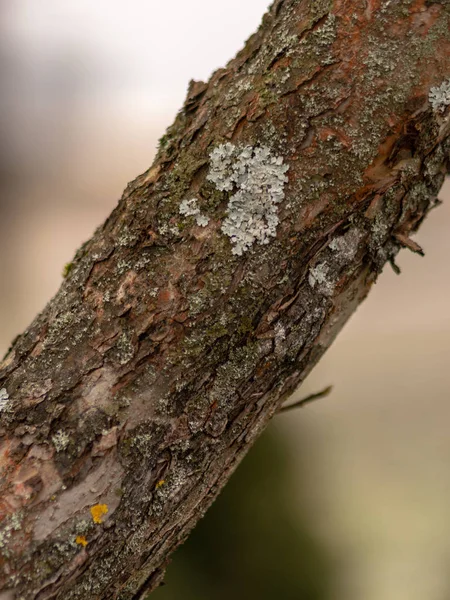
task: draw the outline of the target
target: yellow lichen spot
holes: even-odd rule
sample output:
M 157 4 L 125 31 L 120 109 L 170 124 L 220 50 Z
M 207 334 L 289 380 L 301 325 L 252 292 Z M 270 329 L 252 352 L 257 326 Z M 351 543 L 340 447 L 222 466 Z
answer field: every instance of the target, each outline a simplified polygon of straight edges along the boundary
M 80 535 L 76 537 L 76 543 L 83 546 L 84 547 L 86 547 L 88 543 L 85 537 Z
M 90 510 L 93 520 L 96 523 L 102 523 L 102 518 L 108 511 L 108 506 L 105 504 L 98 504 L 91 507 Z
M 165 480 L 162 480 L 158 481 L 155 487 L 155 489 L 159 489 L 160 488 L 165 484 Z

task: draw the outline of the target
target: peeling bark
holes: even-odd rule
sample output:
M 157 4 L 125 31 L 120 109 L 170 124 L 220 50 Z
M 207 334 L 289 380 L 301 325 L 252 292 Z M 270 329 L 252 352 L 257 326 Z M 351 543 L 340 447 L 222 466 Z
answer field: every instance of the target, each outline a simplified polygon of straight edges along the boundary
M 419 253 L 422 249 L 409 238 L 432 208 L 449 166 L 450 120 L 445 84 L 450 74 L 449 3 L 420 0 L 277 0 L 240 53 L 206 83 L 192 81 L 183 108 L 161 141 L 155 164 L 128 186 L 117 208 L 77 254 L 57 295 L 12 346 L 0 367 L 0 600 L 142 599 L 161 582 L 170 554 L 197 523 L 268 420 L 307 375 L 367 293 L 386 262 L 393 262 L 401 245 Z M 239 200 L 247 214 L 233 222 L 250 240 L 241 255 L 224 221 L 235 217 Z M 212 174 L 211 153 L 226 144 L 231 158 Z

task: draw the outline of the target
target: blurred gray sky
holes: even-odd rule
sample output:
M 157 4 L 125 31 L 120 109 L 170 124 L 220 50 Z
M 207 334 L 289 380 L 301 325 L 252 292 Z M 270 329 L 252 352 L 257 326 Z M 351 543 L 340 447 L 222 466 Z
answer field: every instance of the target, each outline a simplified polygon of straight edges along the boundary
M 29 85 L 36 84 L 34 74 L 41 77 L 47 63 L 49 76 L 56 61 L 74 52 L 78 58 L 71 67 L 89 80 L 89 102 L 96 91 L 100 96 L 114 94 L 114 102 L 122 102 L 129 108 L 130 96 L 139 109 L 173 111 L 180 107 L 190 78 L 206 80 L 214 69 L 224 65 L 257 27 L 268 4 L 268 0 L 229 0 L 222 2 L 199 0 L 130 0 L 126 2 L 118 0 L 9 0 L 3 8 L 3 37 L 11 52 L 20 54 L 26 66 L 26 80 Z

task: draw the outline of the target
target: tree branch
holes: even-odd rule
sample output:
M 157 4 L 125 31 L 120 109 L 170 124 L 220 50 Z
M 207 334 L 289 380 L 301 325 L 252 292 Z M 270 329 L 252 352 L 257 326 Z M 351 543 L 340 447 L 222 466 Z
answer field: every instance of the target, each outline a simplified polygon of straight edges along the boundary
M 161 582 L 169 556 L 207 509 L 262 429 L 314 366 L 371 287 L 386 262 L 393 261 L 401 245 L 420 251 L 408 241 L 434 203 L 449 166 L 450 96 L 449 6 L 447 2 L 359 0 L 278 0 L 266 14 L 259 29 L 226 68 L 216 71 L 208 83 L 191 82 L 185 105 L 162 140 L 154 165 L 129 185 L 115 211 L 78 252 L 57 295 L 12 346 L 0 369 L 0 551 L 1 555 L 0 600 L 142 599 Z
M 293 403 L 288 405 L 284 405 L 279 408 L 278 413 L 284 413 L 290 411 L 294 409 L 301 408 L 310 403 L 318 399 L 326 397 L 330 394 L 332 390 L 332 386 L 329 386 L 319 392 L 311 394 Z

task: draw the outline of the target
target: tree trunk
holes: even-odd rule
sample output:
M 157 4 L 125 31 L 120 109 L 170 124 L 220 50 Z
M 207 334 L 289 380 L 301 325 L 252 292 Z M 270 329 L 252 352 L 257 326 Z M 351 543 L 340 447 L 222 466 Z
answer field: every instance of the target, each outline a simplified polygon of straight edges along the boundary
M 204 513 L 267 422 L 313 367 L 370 288 L 386 261 L 392 263 L 401 246 L 421 251 L 409 237 L 434 205 L 449 165 L 450 133 L 450 6 L 447 0 L 277 0 L 238 56 L 206 82 L 191 82 L 184 106 L 162 140 L 154 165 L 129 185 L 115 211 L 78 252 L 57 295 L 12 346 L 0 368 L 0 516 L 1 599 L 127 600 L 143 598 L 160 583 L 169 557 Z

